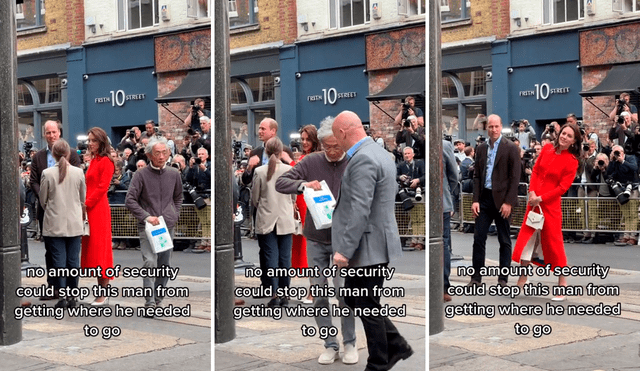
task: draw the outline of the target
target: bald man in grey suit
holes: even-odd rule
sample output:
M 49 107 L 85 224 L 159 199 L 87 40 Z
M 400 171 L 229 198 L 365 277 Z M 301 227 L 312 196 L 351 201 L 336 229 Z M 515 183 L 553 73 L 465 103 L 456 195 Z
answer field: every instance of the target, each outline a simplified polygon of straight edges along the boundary
M 371 272 L 386 268 L 391 259 L 399 257 L 402 253 L 395 215 L 395 197 L 397 189 L 395 164 L 386 151 L 367 136 L 361 121 L 354 112 L 344 111 L 335 118 L 333 125 L 333 132 L 340 146 L 350 158 L 344 173 L 332 223 L 332 245 L 334 252 L 334 264 L 342 268 L 361 268 Z M 399 361 L 409 358 L 414 352 L 387 316 L 365 315 L 363 312 L 360 316 L 366 335 L 369 355 L 366 370 L 389 370 Z M 374 286 L 382 287 L 385 277 L 346 276 L 344 287 L 358 290 L 367 289 L 368 296 L 345 296 L 345 303 L 353 309 L 371 308 L 381 308 L 379 295 L 374 294 Z

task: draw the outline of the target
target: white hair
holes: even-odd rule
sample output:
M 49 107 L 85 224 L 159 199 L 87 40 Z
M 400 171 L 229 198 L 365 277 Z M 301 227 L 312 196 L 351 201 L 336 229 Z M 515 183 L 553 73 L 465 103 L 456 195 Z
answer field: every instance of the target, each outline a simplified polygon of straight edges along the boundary
M 151 154 L 152 152 L 153 147 L 159 144 L 164 144 L 168 149 L 168 143 L 166 138 L 162 137 L 153 136 L 148 142 L 145 148 L 145 153 L 147 154 Z
M 333 133 L 332 126 L 335 119 L 333 116 L 327 116 L 321 121 L 319 125 L 320 125 L 319 129 L 317 130 L 317 134 L 318 140 L 322 141 L 323 140 L 329 137 L 334 135 Z
M 200 122 L 210 122 L 210 118 L 206 116 L 201 116 L 199 119 Z

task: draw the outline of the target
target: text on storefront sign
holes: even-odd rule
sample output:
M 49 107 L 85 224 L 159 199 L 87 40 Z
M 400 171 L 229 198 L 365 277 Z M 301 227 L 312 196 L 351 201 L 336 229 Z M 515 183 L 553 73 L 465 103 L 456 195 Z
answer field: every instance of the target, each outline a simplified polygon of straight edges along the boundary
M 142 100 L 146 98 L 146 94 L 131 94 L 127 95 L 122 89 L 117 91 L 110 91 L 110 96 L 106 97 L 101 97 L 95 98 L 95 103 L 111 103 L 113 107 L 118 106 L 120 107 L 124 105 L 126 101 L 133 100 Z
M 551 94 L 565 94 L 570 92 L 570 87 L 554 88 L 550 88 L 549 84 L 544 83 L 542 84 L 535 84 L 535 90 L 527 90 L 519 92 L 519 96 L 525 97 L 530 96 L 535 96 L 537 100 L 543 99 L 544 100 L 548 99 Z
M 338 99 L 351 98 L 355 98 L 358 94 L 355 92 L 344 92 L 338 93 L 335 88 L 328 89 L 322 89 L 323 95 L 312 95 L 307 97 L 308 102 L 324 101 L 324 104 L 335 104 Z

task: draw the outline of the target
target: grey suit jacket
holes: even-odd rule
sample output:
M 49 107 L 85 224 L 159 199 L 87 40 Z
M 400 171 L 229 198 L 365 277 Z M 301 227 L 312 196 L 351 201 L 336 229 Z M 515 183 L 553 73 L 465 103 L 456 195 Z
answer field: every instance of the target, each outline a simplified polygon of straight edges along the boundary
M 333 214 L 332 229 L 332 245 L 334 252 L 338 252 L 348 258 L 350 267 L 361 267 L 387 263 L 393 259 L 402 255 L 402 250 L 395 215 L 395 197 L 397 192 L 396 173 L 396 166 L 385 150 L 374 142 L 371 138 L 367 138 L 355 152 L 349 161 L 344 173 L 336 207 Z
M 83 233 L 83 227 L 82 204 L 84 204 L 86 195 L 86 186 L 83 170 L 74 166 L 68 166 L 66 176 L 62 183 L 58 184 L 59 178 L 59 167 L 57 162 L 56 166 L 43 170 L 41 179 L 39 200 L 45 210 L 42 235 L 50 237 L 68 237 L 81 236 Z

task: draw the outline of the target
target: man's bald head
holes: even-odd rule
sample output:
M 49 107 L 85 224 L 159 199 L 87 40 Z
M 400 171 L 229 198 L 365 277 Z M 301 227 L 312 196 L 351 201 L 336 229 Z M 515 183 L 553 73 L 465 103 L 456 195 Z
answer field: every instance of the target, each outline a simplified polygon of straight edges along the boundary
M 359 117 L 354 112 L 348 111 L 342 111 L 335 119 L 333 123 L 332 130 L 341 148 L 346 151 L 359 141 L 367 136 L 366 132 Z
M 45 138 L 48 144 L 48 148 L 52 148 L 54 143 L 60 138 L 61 133 L 60 126 L 59 122 L 51 120 L 47 120 L 44 125 L 44 130 Z
M 272 138 L 276 136 L 278 128 L 278 124 L 275 119 L 269 118 L 264 118 L 260 123 L 258 130 L 258 136 L 261 141 L 265 142 Z

